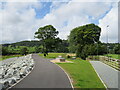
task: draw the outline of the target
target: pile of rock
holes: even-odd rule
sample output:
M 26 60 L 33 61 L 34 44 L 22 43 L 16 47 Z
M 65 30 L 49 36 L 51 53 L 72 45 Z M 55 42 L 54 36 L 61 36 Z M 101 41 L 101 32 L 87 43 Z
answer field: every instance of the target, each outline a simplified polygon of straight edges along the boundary
M 6 89 L 10 87 L 16 83 L 24 77 L 33 69 L 34 65 L 34 61 L 31 56 L 31 54 L 30 54 L 26 56 L 13 58 L 5 60 L 0 62 L 0 89 Z

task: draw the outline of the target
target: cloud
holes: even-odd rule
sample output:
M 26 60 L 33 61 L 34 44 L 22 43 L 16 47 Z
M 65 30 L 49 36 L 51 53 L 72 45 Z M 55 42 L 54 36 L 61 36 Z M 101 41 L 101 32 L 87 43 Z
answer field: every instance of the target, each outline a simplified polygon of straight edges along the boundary
M 92 2 L 79 2 L 81 3 L 75 2 L 68 2 L 70 3 L 62 4 L 59 8 L 51 10 L 51 12 L 45 16 L 42 20 L 43 23 L 51 24 L 52 23 L 59 31 L 60 32 L 59 37 L 64 38 L 62 39 L 66 39 L 70 32 L 70 30 L 71 30 L 76 27 L 82 25 L 86 24 L 91 23 L 89 16 L 91 16 L 94 20 L 100 17 L 105 13 L 107 12 L 105 11 L 108 11 L 111 6 L 111 3 L 106 3 L 100 2 L 102 3 Z M 66 25 L 63 24 L 67 23 L 66 24 Z M 100 7 L 105 7 L 103 8 Z
M 36 20 L 35 15 L 36 17 L 36 13 L 34 8 L 37 7 L 38 7 L 38 3 L 25 3 L 19 2 L 21 3 L 15 2 L 9 2 L 11 3 L 6 3 L 3 10 L 0 13 L 1 13 L 0 15 L 2 19 L 3 22 L 0 22 L 0 25 L 2 25 L 2 39 L 3 43 L 7 43 L 12 42 L 21 41 L 21 40 L 33 38 L 34 36 L 33 34 L 35 30 L 34 29 L 34 25 Z M 40 8 L 40 3 L 39 6 Z
M 101 35 L 101 41 L 106 42 L 107 42 L 107 35 L 108 37 L 108 42 L 115 42 L 113 43 L 118 42 L 118 11 L 117 4 L 119 3 L 115 3 L 113 7 L 109 12 L 104 18 L 99 20 L 99 26 L 100 26 L 102 30 Z M 109 25 L 109 27 L 106 26 Z
M 50 8 L 50 12 L 46 14 L 43 18 L 36 18 L 36 15 L 39 13 L 43 13 L 41 12 L 36 12 L 35 9 L 42 8 L 42 4 L 37 2 L 8 2 L 4 4 L 3 9 L 0 10 L 0 20 L 1 18 L 3 22 L 0 22 L 0 28 L 2 28 L 2 35 L 2 39 L 3 43 L 15 42 L 28 39 L 34 39 L 34 34 L 37 30 L 39 27 L 44 26 L 50 24 L 54 26 L 59 32 L 59 37 L 63 39 L 66 39 L 72 29 L 78 26 L 84 25 L 85 24 L 92 23 L 91 20 L 91 19 L 96 21 L 99 20 L 99 26 L 103 27 L 102 28 L 102 30 L 106 27 L 103 25 L 107 23 L 107 19 L 111 20 L 112 22 L 109 24 L 111 29 L 115 24 L 117 19 L 110 19 L 114 17 L 116 17 L 115 14 L 116 13 L 114 8 L 106 15 L 104 14 L 110 10 L 112 3 L 113 2 L 99 2 L 98 4 L 98 0 L 94 1 L 96 2 L 72 2 L 74 1 L 67 2 L 61 3 L 63 2 L 53 2 Z M 105 36 L 105 32 L 106 31 L 102 31 L 102 39 L 100 40 L 104 41 Z M 109 38 L 114 39 L 111 41 L 114 41 L 116 37 L 112 36 Z M 102 16 L 105 15 L 101 20 L 98 19 Z M 115 22 L 114 25 L 111 23 L 114 22 Z M 109 17 L 112 16 L 113 14 L 113 17 Z M 112 24 L 112 26 L 110 25 L 110 24 Z M 112 32 L 114 32 L 113 30 Z M 2 27 L 1 26 L 2 24 Z

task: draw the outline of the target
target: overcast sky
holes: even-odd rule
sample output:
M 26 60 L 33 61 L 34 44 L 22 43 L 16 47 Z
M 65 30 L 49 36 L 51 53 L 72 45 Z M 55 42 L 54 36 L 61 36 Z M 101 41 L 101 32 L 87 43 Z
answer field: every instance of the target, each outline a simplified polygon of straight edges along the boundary
M 1 1 L 3 0 L 0 0 L 0 39 L 1 39 L 0 43 L 5 43 L 18 42 L 24 40 L 29 40 L 34 39 L 34 34 L 37 30 L 40 27 L 51 24 L 52 25 L 59 31 L 59 35 L 58 36 L 62 39 L 67 39 L 67 37 L 70 33 L 71 30 L 76 27 L 79 26 L 91 23 L 93 23 L 101 27 L 102 30 L 100 39 L 102 42 L 106 42 L 107 33 L 108 35 L 108 41 L 111 42 L 118 42 L 118 1 L 116 0 L 89 0 L 89 2 L 86 1 L 88 0 L 78 0 L 80 1 L 75 0 L 71 1 L 73 0 L 66 1 L 68 0 L 56 1 L 49 1 L 45 2 L 37 0 L 11 0 L 4 0 L 4 2 Z M 109 25 L 109 27 L 106 26 Z

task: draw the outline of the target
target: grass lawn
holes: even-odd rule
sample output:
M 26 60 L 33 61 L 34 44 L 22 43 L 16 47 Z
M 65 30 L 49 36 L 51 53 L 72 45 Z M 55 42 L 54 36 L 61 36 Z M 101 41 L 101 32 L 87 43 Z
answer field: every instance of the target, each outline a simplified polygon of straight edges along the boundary
M 120 59 L 120 55 L 118 54 L 108 54 L 108 56 L 111 56 L 111 58 Z M 106 57 L 107 55 L 107 54 L 105 55 Z
M 0 56 L 0 61 L 10 58 L 21 56 L 23 55 L 8 55 L 6 56 Z
M 66 57 L 66 53 L 50 53 L 45 57 L 44 56 L 44 54 L 38 54 L 43 57 L 46 58 L 53 59 L 58 57 L 59 56 Z
M 94 90 L 93 88 L 102 88 L 102 89 L 103 90 L 104 86 L 97 75 L 90 63 L 89 61 L 78 59 L 74 60 L 69 60 L 75 63 L 56 63 L 63 68 L 69 75 L 72 79 L 73 81 L 73 86 L 76 88 L 92 88 Z M 67 54 L 61 53 L 49 53 L 47 57 L 45 58 L 55 58 L 59 56 L 59 55 L 63 56 L 61 55 L 65 56 Z M 42 56 L 44 55 L 40 54 L 38 55 Z
M 106 88 L 104 86 L 98 77 L 96 73 L 93 68 L 89 62 L 90 61 L 80 60 L 69 60 L 75 62 L 73 63 L 56 63 L 59 65 L 68 73 L 73 80 L 73 86 L 76 88 Z

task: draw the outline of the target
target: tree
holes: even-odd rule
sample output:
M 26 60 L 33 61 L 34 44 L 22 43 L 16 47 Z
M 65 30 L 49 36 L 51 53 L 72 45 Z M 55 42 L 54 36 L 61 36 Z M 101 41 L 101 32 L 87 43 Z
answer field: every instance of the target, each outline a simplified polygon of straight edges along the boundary
M 27 47 L 22 47 L 20 51 L 21 56 L 22 55 L 24 55 L 28 54 L 28 50 Z
M 115 54 L 120 54 L 120 44 L 116 44 L 114 48 Z
M 41 52 L 41 47 L 39 46 L 40 47 L 36 46 L 35 49 L 36 54 L 37 53 Z
M 75 50 L 77 57 L 82 57 L 80 58 L 85 59 L 87 56 L 87 54 L 84 54 L 87 52 L 84 50 L 87 50 L 88 46 L 85 45 L 90 45 L 96 43 L 100 42 L 99 41 L 100 36 L 101 28 L 94 24 L 88 24 L 86 25 L 74 28 L 70 33 L 69 38 L 70 47 L 73 48 L 75 48 Z
M 2 55 L 8 55 L 9 53 L 8 48 L 3 46 L 1 47 L 2 51 L 1 49 L 2 53 Z
M 46 56 L 48 53 L 50 51 L 56 47 L 55 43 L 56 45 L 56 39 L 58 39 L 57 36 L 59 32 L 57 31 L 56 30 L 52 25 L 47 25 L 43 27 L 40 27 L 37 32 L 35 32 L 35 38 L 38 38 L 42 43 L 44 56 Z
M 60 40 L 62 39 L 56 41 L 58 42 L 56 45 L 55 51 L 54 52 L 64 53 L 68 53 L 69 52 L 68 47 L 69 45 L 67 40 Z

